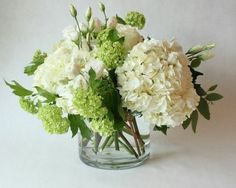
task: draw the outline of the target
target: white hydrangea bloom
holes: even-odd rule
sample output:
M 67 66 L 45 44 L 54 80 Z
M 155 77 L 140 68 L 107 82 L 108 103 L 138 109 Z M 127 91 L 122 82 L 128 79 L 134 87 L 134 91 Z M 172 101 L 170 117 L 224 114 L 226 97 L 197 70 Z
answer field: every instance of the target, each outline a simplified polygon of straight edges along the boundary
M 133 47 L 134 46 L 143 40 L 142 36 L 139 34 L 136 28 L 129 25 L 117 24 L 116 28 L 118 32 L 120 35 L 125 37 L 124 44 L 124 46 L 128 51 L 132 49 Z
M 88 51 L 84 50 L 79 50 L 77 46 L 71 41 L 67 40 L 61 42 L 55 46 L 53 52 L 46 58 L 44 63 L 38 67 L 39 68 L 35 71 L 34 80 L 34 86 L 38 86 L 41 87 L 50 92 L 55 93 L 58 86 L 70 79 L 72 79 L 78 75 L 85 64 L 89 61 L 90 57 L 90 55 Z
M 153 124 L 160 126 L 165 125 L 173 127 L 179 125 L 195 110 L 200 98 L 196 93 L 192 83 L 192 78 L 190 70 L 188 66 L 188 59 L 184 54 L 180 45 L 174 41 L 169 42 L 164 40 L 163 42 L 152 39 L 138 44 L 131 50 L 123 65 L 123 66 L 117 68 L 116 72 L 118 76 L 119 91 L 122 97 L 123 102 L 123 106 L 133 111 L 141 112 L 146 120 Z

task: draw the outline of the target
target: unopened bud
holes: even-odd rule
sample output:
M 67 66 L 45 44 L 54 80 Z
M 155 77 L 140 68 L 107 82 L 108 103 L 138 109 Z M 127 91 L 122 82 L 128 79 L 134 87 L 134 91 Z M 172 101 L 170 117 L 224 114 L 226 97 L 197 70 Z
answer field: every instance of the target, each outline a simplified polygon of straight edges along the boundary
M 188 53 L 192 54 L 196 54 L 203 51 L 209 50 L 215 47 L 215 44 L 209 44 L 205 45 L 199 45 L 193 46 L 193 47 L 189 49 Z
M 105 5 L 101 2 L 99 2 L 99 7 L 102 12 L 105 12 Z
M 90 19 L 89 25 L 89 29 L 92 31 L 94 29 L 95 25 L 95 20 L 93 18 L 91 21 Z
M 88 8 L 85 15 L 87 21 L 89 22 L 91 18 L 92 14 L 92 10 L 91 7 L 88 7 Z
M 208 60 L 214 57 L 214 54 L 208 51 L 204 51 L 206 52 L 202 52 L 199 56 L 199 58 L 203 61 L 204 61 Z
M 72 16 L 72 17 L 76 17 L 77 15 L 77 11 L 75 7 L 71 4 L 70 7 L 70 12 Z

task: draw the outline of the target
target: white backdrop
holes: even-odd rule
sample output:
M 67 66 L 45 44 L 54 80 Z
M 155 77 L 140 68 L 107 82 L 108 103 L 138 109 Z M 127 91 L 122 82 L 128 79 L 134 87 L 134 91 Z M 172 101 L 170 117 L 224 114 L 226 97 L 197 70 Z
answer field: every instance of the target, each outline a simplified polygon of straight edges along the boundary
M 187 50 L 192 44 L 207 42 L 215 42 L 217 46 L 215 50 L 216 56 L 214 60 L 204 63 L 200 70 L 207 74 L 202 82 L 205 87 L 219 83 L 218 91 L 223 94 L 225 98 L 211 107 L 212 115 L 212 121 L 199 120 L 198 133 L 194 135 L 190 129 L 185 131 L 180 127 L 170 130 L 168 136 L 155 133 L 152 136 L 152 152 L 151 159 L 144 165 L 134 169 L 119 171 L 103 171 L 86 166 L 78 160 L 77 142 L 76 138 L 71 139 L 70 134 L 61 136 L 51 136 L 44 132 L 39 121 L 34 117 L 22 111 L 18 105 L 17 99 L 4 84 L 3 79 L 15 79 L 29 88 L 32 80 L 23 75 L 23 67 L 30 62 L 33 52 L 37 49 L 48 51 L 55 42 L 60 39 L 62 29 L 73 22 L 68 11 L 69 0 L 0 0 L 0 132 L 0 188 L 88 188 L 92 187 L 101 188 L 114 188 L 127 187 L 132 188 L 147 187 L 194 187 L 232 188 L 236 186 L 236 119 L 235 115 L 236 103 L 236 57 L 235 53 L 236 13 L 236 0 L 180 0 L 176 1 L 166 0 L 105 0 L 109 15 L 116 12 L 122 16 L 129 10 L 140 10 L 146 15 L 147 23 L 143 32 L 145 36 L 149 35 L 159 39 L 168 39 L 174 36 Z M 87 6 L 91 4 L 94 9 L 96 5 L 96 0 L 71 1 L 79 8 L 78 14 L 84 14 Z M 96 9 L 95 14 L 101 15 Z

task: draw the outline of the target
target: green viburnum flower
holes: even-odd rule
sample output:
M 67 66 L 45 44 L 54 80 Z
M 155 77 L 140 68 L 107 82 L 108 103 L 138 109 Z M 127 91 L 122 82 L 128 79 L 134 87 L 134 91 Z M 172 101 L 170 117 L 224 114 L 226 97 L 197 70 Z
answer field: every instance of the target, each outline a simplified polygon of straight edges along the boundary
M 134 27 L 137 27 L 139 29 L 143 29 L 143 28 L 145 25 L 145 19 L 144 15 L 138 12 L 134 11 L 129 11 L 131 12 L 128 12 L 126 16 L 125 21 L 128 25 L 130 25 Z
M 110 33 L 112 29 L 113 28 L 107 28 L 98 33 L 97 38 L 97 44 L 99 47 L 105 42 L 109 40 Z
M 94 132 L 98 132 L 101 136 L 108 136 L 112 135 L 112 134 L 115 130 L 113 126 L 114 124 L 114 120 L 110 120 L 107 116 L 104 116 L 104 117 L 96 119 L 93 119 L 91 122 L 91 127 Z
M 102 60 L 104 63 L 107 69 L 113 69 L 117 67 L 122 65 L 124 62 L 125 56 L 126 54 L 125 49 L 121 43 L 117 41 L 118 42 L 107 41 L 103 43 L 100 48 L 97 55 L 98 55 L 98 58 Z
M 106 107 L 103 107 L 102 104 L 102 97 L 97 94 L 90 88 L 86 89 L 81 88 L 77 90 L 76 89 L 74 96 L 73 103 L 75 107 L 80 115 L 86 118 L 97 118 L 103 116 L 108 112 Z
M 48 105 L 48 104 L 44 106 L 39 108 L 38 113 L 38 118 L 43 122 L 44 128 L 48 133 L 53 134 L 62 134 L 67 132 L 69 128 L 69 121 L 67 118 L 63 118 L 62 115 L 62 109 L 54 105 Z
M 33 101 L 27 98 L 21 97 L 19 99 L 19 103 L 22 109 L 26 111 L 27 112 L 34 114 L 36 114 L 38 111 Z

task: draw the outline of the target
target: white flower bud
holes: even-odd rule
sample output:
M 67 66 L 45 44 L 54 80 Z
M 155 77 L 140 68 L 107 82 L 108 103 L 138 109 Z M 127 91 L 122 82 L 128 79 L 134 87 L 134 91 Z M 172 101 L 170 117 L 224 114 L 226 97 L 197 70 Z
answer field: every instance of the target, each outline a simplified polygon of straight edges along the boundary
M 93 18 L 91 21 L 90 19 L 89 26 L 89 30 L 93 31 L 91 30 L 93 30 L 95 26 L 95 22 Z
M 76 17 L 77 15 L 77 11 L 75 7 L 71 4 L 70 7 L 70 12 L 72 16 L 72 17 Z
M 102 12 L 105 12 L 105 5 L 101 2 L 99 2 L 99 7 Z
M 208 51 L 204 51 L 206 52 L 202 52 L 199 56 L 199 58 L 203 61 L 204 61 L 208 60 L 214 57 L 214 54 Z
M 89 22 L 91 18 L 92 14 L 92 10 L 91 7 L 88 7 L 88 8 L 85 15 L 87 21 Z
M 215 47 L 215 44 L 209 44 L 205 45 L 199 45 L 193 46 L 193 47 L 189 49 L 188 53 L 193 54 L 194 54 L 207 50 L 209 50 Z
M 115 16 L 113 16 L 109 18 L 107 24 L 109 28 L 115 28 L 117 25 L 118 24 L 117 19 Z
M 100 32 L 102 28 L 102 23 L 100 19 L 96 17 L 93 18 L 94 22 L 94 31 L 96 32 Z

